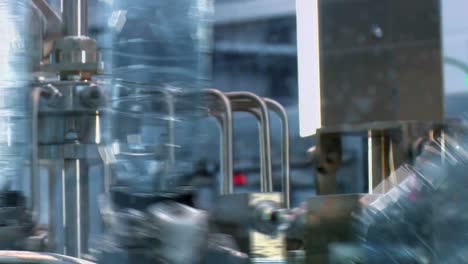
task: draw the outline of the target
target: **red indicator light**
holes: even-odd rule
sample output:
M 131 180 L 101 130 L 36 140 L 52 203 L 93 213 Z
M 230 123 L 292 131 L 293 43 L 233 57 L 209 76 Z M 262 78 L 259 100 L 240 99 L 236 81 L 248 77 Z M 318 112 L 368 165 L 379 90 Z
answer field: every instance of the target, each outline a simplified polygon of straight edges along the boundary
M 247 175 L 241 172 L 235 172 L 233 176 L 233 184 L 236 186 L 245 186 L 247 183 Z

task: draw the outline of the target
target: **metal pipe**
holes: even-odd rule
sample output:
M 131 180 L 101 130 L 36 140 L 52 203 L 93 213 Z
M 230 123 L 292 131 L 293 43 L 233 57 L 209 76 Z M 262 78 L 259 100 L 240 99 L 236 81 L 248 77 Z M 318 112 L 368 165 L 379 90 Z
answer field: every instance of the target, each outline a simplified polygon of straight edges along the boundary
M 251 107 L 247 107 L 250 105 L 255 107 L 258 109 L 260 116 L 260 125 L 262 126 L 263 130 L 262 150 L 265 164 L 265 173 L 266 174 L 262 175 L 261 188 L 262 192 L 272 192 L 273 190 L 272 168 L 271 165 L 271 147 L 270 128 L 269 115 L 267 106 L 263 99 L 256 95 L 252 93 L 248 92 L 233 92 L 229 93 L 226 93 L 227 97 L 231 100 L 233 111 L 245 111 L 249 112 Z
M 58 191 L 59 182 L 57 176 L 57 169 L 54 165 L 54 163 L 50 163 L 48 166 L 48 186 L 49 190 L 48 199 L 48 205 L 49 207 L 48 212 L 49 220 L 48 224 L 47 237 L 47 252 L 63 253 L 63 247 L 59 249 L 59 243 L 58 243 L 56 234 L 59 228 L 57 228 L 63 226 L 63 225 L 58 218 L 58 216 L 62 215 L 61 209 L 65 207 L 60 204 L 58 207 L 58 203 L 64 202 L 60 199 L 56 199 L 57 189 Z
M 260 156 L 260 169 L 262 177 L 266 178 L 267 177 L 266 173 L 266 169 L 267 165 L 265 158 L 264 149 L 265 139 L 264 141 L 265 136 L 265 132 L 264 127 L 261 123 L 261 115 L 257 109 L 253 108 L 246 108 L 245 112 L 252 114 L 256 119 L 258 121 L 257 123 L 257 127 L 259 136 Z
M 220 131 L 220 147 L 221 167 L 222 175 L 220 181 L 220 193 L 221 195 L 225 195 L 229 193 L 229 182 L 230 182 L 229 178 L 233 178 L 232 177 L 228 175 L 231 173 L 232 176 L 232 170 L 231 172 L 228 171 L 227 166 L 228 161 L 227 160 L 230 155 L 230 154 L 227 153 L 227 148 L 226 144 L 230 144 L 227 141 L 226 128 L 228 121 L 226 117 L 226 115 L 217 115 L 216 119 L 218 123 Z
M 62 11 L 62 19 L 64 26 L 64 36 L 88 36 L 88 0 L 63 0 L 62 5 L 63 10 Z
M 290 208 L 290 180 L 291 182 L 290 175 L 290 153 L 289 130 L 289 126 L 288 117 L 286 111 L 282 105 L 276 101 L 268 98 L 264 98 L 265 101 L 269 109 L 270 109 L 278 115 L 281 121 L 282 127 L 282 173 L 283 203 L 286 208 Z
M 38 125 L 39 103 L 41 95 L 44 91 L 42 87 L 35 87 L 32 92 L 32 114 L 31 149 L 31 160 L 30 187 L 30 210 L 32 214 L 34 222 L 38 219 L 38 216 L 40 208 L 39 202 L 41 197 L 40 198 L 39 183 L 39 158 L 38 149 L 39 145 L 38 138 Z
M 223 176 L 221 179 L 221 194 L 224 195 L 228 194 L 233 193 L 233 145 L 232 132 L 233 128 L 232 121 L 232 111 L 230 102 L 227 96 L 219 90 L 211 89 L 206 89 L 205 92 L 209 95 L 215 97 L 222 105 L 225 111 L 221 113 L 221 117 L 218 116 L 218 113 L 213 113 L 214 116 L 216 116 L 221 129 L 221 146 L 222 166 Z
M 64 189 L 62 189 L 62 195 L 64 198 L 63 208 L 65 219 L 64 218 L 65 242 L 65 254 L 71 256 L 80 258 L 84 254 L 86 253 L 88 241 L 87 242 L 89 216 L 88 191 L 88 182 L 89 178 L 87 172 L 82 173 L 82 171 L 87 169 L 85 161 L 78 159 L 64 159 L 64 168 L 62 173 Z

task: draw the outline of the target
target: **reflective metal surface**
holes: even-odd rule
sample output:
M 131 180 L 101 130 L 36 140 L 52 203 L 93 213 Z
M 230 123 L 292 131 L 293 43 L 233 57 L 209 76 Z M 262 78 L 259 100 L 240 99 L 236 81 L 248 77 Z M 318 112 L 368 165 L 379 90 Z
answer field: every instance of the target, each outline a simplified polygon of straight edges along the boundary
M 70 1 L 64 0 L 62 6 L 63 19 L 64 31 L 64 36 L 88 36 L 88 0 L 84 0 Z
M 55 254 L 34 252 L 20 251 L 0 251 L 0 262 L 5 263 L 15 263 L 19 264 L 22 263 L 29 264 L 33 263 L 44 264 L 94 264 L 88 261 L 77 259 L 71 257 L 63 256 Z

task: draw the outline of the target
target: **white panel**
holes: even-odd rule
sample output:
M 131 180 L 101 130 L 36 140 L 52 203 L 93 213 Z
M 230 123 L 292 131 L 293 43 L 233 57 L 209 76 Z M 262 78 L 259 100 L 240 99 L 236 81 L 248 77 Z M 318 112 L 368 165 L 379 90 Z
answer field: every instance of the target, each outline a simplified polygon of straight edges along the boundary
M 455 94 L 460 92 L 468 94 L 468 82 L 467 78 L 468 74 L 463 68 L 452 63 L 447 63 L 448 60 L 454 60 L 461 64 L 468 66 L 468 21 L 466 18 L 466 13 L 468 9 L 468 1 L 452 0 L 441 0 L 442 18 L 442 27 L 443 55 L 445 60 L 444 67 L 444 86 L 445 94 Z
M 321 127 L 320 69 L 319 34 L 318 0 L 296 0 L 297 18 L 297 33 L 298 67 L 299 102 L 300 136 L 305 137 L 315 134 L 317 128 Z

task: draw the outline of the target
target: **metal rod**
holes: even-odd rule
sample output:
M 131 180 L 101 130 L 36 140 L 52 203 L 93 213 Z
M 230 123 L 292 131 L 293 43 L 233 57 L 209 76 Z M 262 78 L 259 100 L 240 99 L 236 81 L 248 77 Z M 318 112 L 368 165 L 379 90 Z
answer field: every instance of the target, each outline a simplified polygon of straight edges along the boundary
M 48 229 L 47 247 L 49 252 L 63 253 L 58 247 L 58 245 L 56 237 L 57 227 L 62 225 L 61 224 L 56 217 L 60 215 L 61 205 L 59 211 L 56 204 L 62 200 L 60 199 L 56 199 L 57 189 L 57 182 L 58 183 L 56 171 L 55 165 L 54 167 L 52 163 L 48 165 L 48 189 L 49 187 L 48 204 L 49 207 L 48 212 L 49 216 Z
M 256 95 L 252 93 L 248 92 L 232 92 L 225 95 L 231 100 L 233 111 L 239 111 L 250 112 L 252 107 L 256 107 L 258 109 L 260 116 L 259 122 L 263 129 L 263 139 L 261 144 L 262 148 L 263 155 L 263 159 L 265 163 L 265 172 L 262 176 L 261 183 L 261 192 L 272 192 L 273 190 L 272 168 L 271 165 L 271 147 L 270 128 L 269 115 L 267 106 L 263 99 Z
M 31 149 L 31 160 L 30 187 L 29 185 L 31 198 L 30 201 L 30 209 L 33 216 L 33 220 L 35 221 L 38 219 L 39 215 L 40 206 L 39 202 L 41 198 L 40 196 L 39 179 L 39 158 L 38 149 L 39 145 L 38 138 L 38 129 L 39 107 L 39 103 L 41 95 L 43 92 L 43 87 L 35 87 L 32 92 L 32 109 L 31 142 L 32 140 Z
M 282 105 L 276 101 L 268 98 L 264 98 L 265 101 L 269 109 L 270 109 L 278 115 L 281 121 L 282 127 L 282 173 L 283 203 L 286 208 L 290 208 L 291 201 L 290 200 L 290 180 L 291 182 L 290 175 L 290 153 L 289 130 L 289 124 L 288 117 L 286 111 Z
M 221 173 L 221 177 L 219 180 L 219 191 L 220 195 L 224 195 L 228 194 L 228 191 L 225 186 L 227 181 L 226 178 L 227 178 L 225 168 L 226 170 L 226 140 L 225 129 L 227 122 L 226 116 L 224 115 L 213 113 L 213 115 L 217 121 L 220 132 L 220 155 Z
M 224 95 L 221 91 L 213 89 L 206 89 L 205 92 L 209 95 L 215 97 L 222 105 L 224 109 L 223 113 L 218 113 L 214 112 L 211 114 L 218 118 L 217 119 L 220 126 L 221 132 L 221 146 L 220 146 L 222 166 L 221 188 L 220 189 L 221 195 L 224 195 L 233 193 L 233 145 L 232 132 L 233 128 L 232 119 L 232 111 L 230 102 L 227 96 Z
M 65 198 L 64 207 L 65 223 L 65 250 L 67 255 L 80 258 L 87 250 L 87 237 L 89 229 L 88 222 L 89 213 L 88 194 L 88 182 L 89 178 L 87 172 L 87 168 L 84 160 L 76 159 L 66 159 L 64 162 L 63 176 L 64 175 L 64 188 L 62 191 Z
M 160 92 L 165 96 L 167 104 L 169 115 L 171 117 L 168 123 L 168 132 L 169 140 L 168 144 L 169 160 L 170 165 L 173 166 L 175 163 L 175 118 L 174 120 L 175 113 L 174 98 L 172 93 L 165 90 L 157 90 Z
M 64 24 L 64 36 L 88 36 L 88 0 L 63 0 L 62 20 Z
M 246 108 L 245 112 L 252 114 L 257 120 L 257 125 L 259 137 L 260 155 L 260 169 L 262 177 L 266 178 L 267 177 L 266 172 L 267 163 L 266 162 L 264 152 L 264 147 L 265 141 L 264 143 L 265 133 L 264 127 L 261 123 L 261 115 L 259 111 L 257 109 L 253 108 Z

